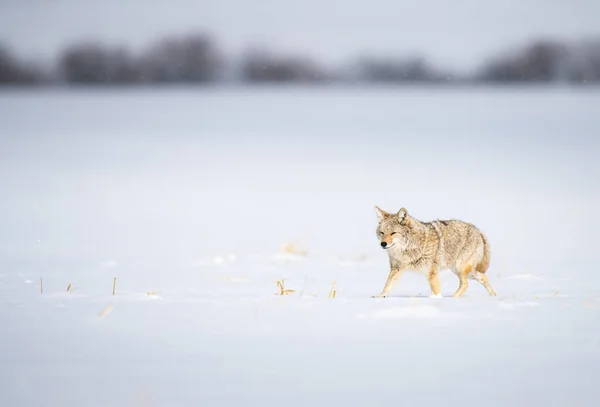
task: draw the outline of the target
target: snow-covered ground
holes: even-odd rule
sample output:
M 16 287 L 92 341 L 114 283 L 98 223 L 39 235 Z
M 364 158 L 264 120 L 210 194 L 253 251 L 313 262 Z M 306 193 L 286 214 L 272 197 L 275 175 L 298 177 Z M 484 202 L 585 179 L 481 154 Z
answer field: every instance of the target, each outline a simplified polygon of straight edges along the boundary
M 600 393 L 595 381 L 600 373 L 600 276 L 596 266 L 599 194 L 600 91 L 587 89 L 399 89 L 391 90 L 312 89 L 71 91 L 0 91 L 0 398 L 2 406 L 43 406 L 358 405 L 596 406 Z M 471 283 L 463 299 L 450 298 L 459 283 L 449 271 L 442 274 L 443 299 L 430 298 L 425 278 L 405 272 L 388 299 L 373 299 L 387 278 L 387 257 L 376 241 L 374 204 L 392 212 L 403 206 L 419 220 L 458 218 L 473 222 L 487 234 L 493 251 L 489 278 L 499 297 L 490 298 L 482 287 Z M 277 280 L 282 280 L 290 295 L 278 296 Z M 335 281 L 336 298 L 327 298 Z

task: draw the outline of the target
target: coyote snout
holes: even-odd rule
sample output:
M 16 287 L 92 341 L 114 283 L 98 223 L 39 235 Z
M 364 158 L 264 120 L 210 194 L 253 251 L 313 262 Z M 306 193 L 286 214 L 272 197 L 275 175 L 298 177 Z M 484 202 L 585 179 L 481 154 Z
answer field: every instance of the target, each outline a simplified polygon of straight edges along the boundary
M 380 244 L 383 249 L 389 249 L 394 246 L 396 242 L 395 240 L 397 233 L 398 232 L 382 229 L 380 231 L 381 233 L 378 232 L 378 237 L 381 241 Z
M 405 208 L 401 208 L 396 214 L 390 214 L 375 206 L 378 220 L 377 234 L 381 247 L 387 251 L 390 263 L 390 272 L 382 292 L 378 297 L 385 297 L 404 270 L 414 271 L 423 274 L 428 279 L 433 296 L 441 296 L 440 284 L 438 274 L 441 269 L 450 269 L 459 277 L 460 283 L 459 287 L 453 296 L 458 297 L 462 296 L 468 287 L 468 279 L 476 280 L 484 286 L 490 295 L 496 295 L 485 274 L 490 262 L 490 254 L 489 245 L 485 236 L 478 228 L 469 223 L 458 220 L 438 220 L 431 222 L 422 222 L 410 216 Z

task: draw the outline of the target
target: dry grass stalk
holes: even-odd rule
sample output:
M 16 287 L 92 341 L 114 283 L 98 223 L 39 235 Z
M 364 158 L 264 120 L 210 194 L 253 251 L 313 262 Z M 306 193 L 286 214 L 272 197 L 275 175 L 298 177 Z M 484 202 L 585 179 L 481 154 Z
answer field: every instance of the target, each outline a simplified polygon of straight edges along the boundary
M 112 295 L 115 295 L 116 283 L 116 276 L 113 281 L 113 284 Z
M 287 294 L 295 292 L 295 290 L 291 289 L 285 289 L 284 285 L 284 281 L 283 279 L 277 281 L 277 286 L 279 290 L 279 292 L 275 295 L 287 295 Z
M 43 280 L 44 279 L 40 278 L 40 293 L 43 294 Z
M 71 288 L 71 284 L 69 284 L 66 291 L 69 292 Z
M 335 288 L 334 290 L 336 283 L 335 279 L 332 285 L 329 293 L 328 298 L 331 299 L 335 298 L 336 292 Z
M 297 255 L 304 256 L 307 254 L 306 250 L 301 250 L 297 248 L 296 247 L 293 243 L 288 243 L 283 246 L 281 250 L 285 253 Z

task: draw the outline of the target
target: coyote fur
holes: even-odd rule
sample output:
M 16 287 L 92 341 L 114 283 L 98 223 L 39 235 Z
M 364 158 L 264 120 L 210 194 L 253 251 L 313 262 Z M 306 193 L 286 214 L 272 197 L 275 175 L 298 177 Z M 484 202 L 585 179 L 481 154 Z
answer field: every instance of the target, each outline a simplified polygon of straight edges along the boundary
M 441 297 L 440 283 L 438 274 L 440 270 L 449 269 L 458 276 L 460 283 L 453 297 L 457 298 L 462 296 L 468 287 L 468 279 L 474 280 L 482 284 L 491 296 L 496 295 L 485 274 L 490 262 L 490 249 L 487 239 L 481 231 L 472 224 L 458 220 L 437 220 L 430 222 L 422 222 L 410 216 L 405 208 L 401 208 L 396 214 L 389 214 L 375 205 L 378 221 L 376 232 L 382 248 L 388 252 L 390 266 L 390 271 L 381 294 L 373 297 L 385 298 L 395 283 L 404 271 L 413 271 L 424 275 L 428 280 L 433 297 Z

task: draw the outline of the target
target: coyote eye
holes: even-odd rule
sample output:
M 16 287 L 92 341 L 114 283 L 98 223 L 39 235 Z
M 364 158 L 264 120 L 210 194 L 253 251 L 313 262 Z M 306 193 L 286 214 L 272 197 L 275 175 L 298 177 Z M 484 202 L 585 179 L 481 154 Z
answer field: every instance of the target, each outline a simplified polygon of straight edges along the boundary
M 398 232 L 392 232 L 391 235 L 394 235 Z

